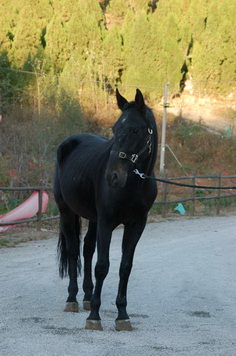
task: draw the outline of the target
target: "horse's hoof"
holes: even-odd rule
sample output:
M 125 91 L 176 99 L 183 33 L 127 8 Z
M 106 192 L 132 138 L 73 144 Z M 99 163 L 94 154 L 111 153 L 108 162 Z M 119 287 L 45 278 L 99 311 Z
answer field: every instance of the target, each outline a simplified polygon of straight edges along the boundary
M 79 311 L 79 306 L 77 302 L 68 302 L 67 301 L 66 306 L 64 310 L 64 312 L 73 312 L 78 313 Z
M 87 318 L 86 323 L 85 329 L 90 330 L 97 330 L 101 331 L 103 330 L 101 322 L 101 320 L 88 320 Z
M 133 329 L 132 327 L 129 319 L 125 319 L 127 320 L 116 320 L 115 323 L 117 332 L 118 331 L 132 331 Z
M 91 311 L 91 308 L 90 301 L 83 301 L 83 306 L 84 310 L 89 311 Z

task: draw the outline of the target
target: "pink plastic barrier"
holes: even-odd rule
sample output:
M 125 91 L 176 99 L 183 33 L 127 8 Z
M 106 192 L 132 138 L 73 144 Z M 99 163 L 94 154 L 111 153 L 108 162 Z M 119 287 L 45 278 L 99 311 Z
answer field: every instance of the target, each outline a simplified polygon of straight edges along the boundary
M 39 193 L 38 191 L 34 191 L 32 195 L 25 201 L 17 207 L 14 209 L 0 216 L 0 222 L 6 222 L 17 221 L 30 218 L 37 214 L 37 213 L 39 209 Z M 45 213 L 47 206 L 49 198 L 47 193 L 46 191 L 42 191 L 42 213 Z M 3 232 L 13 227 L 15 225 L 9 225 L 5 226 L 0 226 L 0 232 Z

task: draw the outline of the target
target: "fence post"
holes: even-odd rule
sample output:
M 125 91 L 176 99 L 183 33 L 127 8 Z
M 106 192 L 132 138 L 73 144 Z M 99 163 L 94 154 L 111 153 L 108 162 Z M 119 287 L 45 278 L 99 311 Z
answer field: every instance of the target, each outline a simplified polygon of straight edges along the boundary
M 164 184 L 163 191 L 162 206 L 163 204 L 162 209 L 162 217 L 165 218 L 166 216 L 166 210 L 167 200 L 168 188 L 168 184 L 166 183 L 162 183 Z M 164 178 L 167 179 L 168 179 L 168 173 L 165 173 Z
M 218 216 L 220 213 L 220 203 L 221 193 L 221 189 L 218 189 L 217 205 L 217 210 L 216 212 Z M 219 172 L 218 181 L 218 186 L 221 187 L 222 179 L 221 175 L 221 171 Z
M 194 186 L 192 189 L 192 216 L 196 215 L 195 214 L 195 188 Z M 196 180 L 196 172 L 194 172 L 192 173 L 193 177 L 192 179 L 192 183 L 195 187 Z
M 37 221 L 37 230 L 40 230 L 41 229 L 41 225 L 42 209 L 42 189 L 41 189 L 37 192 L 39 193 L 38 198 L 38 206 Z
M 160 162 L 160 173 L 162 173 L 164 172 L 165 164 L 165 156 L 166 138 L 166 121 L 168 102 L 168 89 L 169 83 L 165 83 L 164 90 L 163 109 L 163 113 L 162 130 L 161 143 Z

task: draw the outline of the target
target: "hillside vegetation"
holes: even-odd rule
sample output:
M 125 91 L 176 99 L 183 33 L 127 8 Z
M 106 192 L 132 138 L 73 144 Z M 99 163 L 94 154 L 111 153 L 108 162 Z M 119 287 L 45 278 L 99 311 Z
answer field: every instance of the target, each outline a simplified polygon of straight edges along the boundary
M 147 100 L 152 103 L 161 97 L 164 83 L 169 80 L 173 93 L 182 92 L 186 78 L 191 78 L 194 91 L 204 90 L 216 94 L 230 94 L 235 88 L 236 64 L 236 33 L 235 29 L 236 7 L 236 0 L 102 0 L 17 0 L 2 0 L 0 6 L 0 104 L 2 113 L 8 111 L 10 106 L 19 102 L 32 102 L 40 114 L 43 104 L 58 109 L 62 97 L 66 96 L 79 101 L 85 111 L 92 114 L 101 112 L 106 109 L 115 86 L 123 86 L 122 91 L 124 95 L 132 95 L 136 86 L 141 87 Z M 8 69 L 25 71 L 24 72 L 10 71 Z

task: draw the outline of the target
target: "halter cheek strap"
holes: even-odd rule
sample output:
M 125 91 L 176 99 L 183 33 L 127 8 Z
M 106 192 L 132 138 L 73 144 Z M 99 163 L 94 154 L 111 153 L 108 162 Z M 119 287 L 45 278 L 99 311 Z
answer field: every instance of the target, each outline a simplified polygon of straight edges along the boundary
M 118 155 L 119 158 L 128 160 L 132 162 L 132 163 L 136 163 L 141 155 L 148 149 L 148 154 L 150 154 L 152 149 L 152 138 L 153 130 L 150 128 L 148 128 L 148 138 L 147 145 L 136 154 L 126 154 L 125 152 L 121 151 L 116 151 L 112 150 L 111 153 L 111 154 Z

